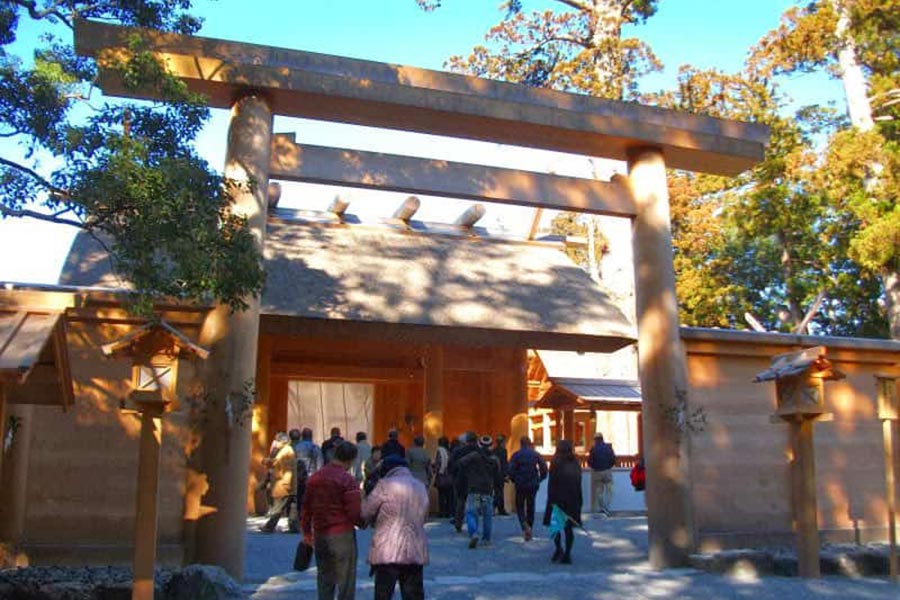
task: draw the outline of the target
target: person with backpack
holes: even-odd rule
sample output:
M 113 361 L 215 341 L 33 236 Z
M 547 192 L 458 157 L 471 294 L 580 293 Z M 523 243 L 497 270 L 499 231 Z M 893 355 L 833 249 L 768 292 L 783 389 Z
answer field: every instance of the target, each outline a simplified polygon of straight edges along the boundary
M 491 545 L 492 519 L 494 507 L 493 493 L 495 483 L 500 471 L 499 461 L 491 449 L 493 441 L 490 435 L 483 435 L 478 441 L 477 448 L 461 457 L 459 461 L 459 469 L 464 475 L 467 487 L 466 506 L 465 513 L 468 534 L 470 538 L 469 548 L 473 549 L 480 543 L 477 535 L 480 515 L 483 526 L 480 542 L 486 546 Z
M 590 451 L 588 465 L 591 469 L 591 511 L 598 511 L 607 518 L 610 514 L 610 507 L 613 489 L 613 480 L 612 469 L 615 465 L 616 457 L 611 444 L 605 443 L 602 433 L 596 432 L 594 439 L 594 444 Z
M 548 472 L 546 461 L 533 447 L 530 439 L 527 435 L 521 437 L 519 450 L 513 454 L 508 467 L 508 475 L 515 488 L 515 501 L 516 511 L 523 533 L 524 540 L 529 542 L 532 538 L 535 513 L 535 499 L 541 482 L 547 478 Z
M 338 445 L 339 445 L 345 441 L 342 437 L 340 427 L 332 427 L 329 439 L 324 441 L 321 447 L 321 451 L 324 458 L 325 464 L 329 464 L 334 457 L 334 452 Z

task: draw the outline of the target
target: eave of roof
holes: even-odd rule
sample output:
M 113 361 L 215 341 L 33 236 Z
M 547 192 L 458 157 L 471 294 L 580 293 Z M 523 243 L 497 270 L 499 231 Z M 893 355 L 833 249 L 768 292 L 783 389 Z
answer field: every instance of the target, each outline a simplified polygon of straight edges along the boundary
M 53 402 L 66 408 L 72 404 L 74 396 L 72 385 L 65 331 L 65 318 L 62 310 L 48 310 L 40 308 L 24 309 L 20 306 L 12 307 L 0 301 L 0 383 L 10 386 L 10 403 L 34 403 L 34 399 L 14 393 L 21 386 L 33 382 L 41 371 L 40 384 L 51 384 Z M 2 300 L 11 294 L 7 292 Z

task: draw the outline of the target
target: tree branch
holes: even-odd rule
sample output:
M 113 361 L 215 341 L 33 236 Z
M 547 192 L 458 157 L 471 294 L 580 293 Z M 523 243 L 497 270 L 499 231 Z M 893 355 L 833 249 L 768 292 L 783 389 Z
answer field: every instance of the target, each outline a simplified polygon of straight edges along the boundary
M 5 165 L 11 168 L 22 172 L 28 175 L 50 191 L 52 193 L 64 199 L 69 199 L 70 197 L 68 191 L 54 185 L 46 179 L 33 170 L 18 163 L 9 160 L 0 156 L 0 165 Z
M 43 10 L 39 11 L 34 0 L 14 0 L 14 4 L 26 9 L 33 20 L 41 20 L 50 17 L 55 17 L 71 29 L 73 29 L 73 25 L 71 21 L 71 17 L 64 14 L 59 11 L 59 7 L 65 3 L 59 1 L 49 6 Z
M 585 2 L 577 0 L 555 0 L 558 2 L 568 6 L 580 12 L 592 12 L 592 7 Z
M 58 216 L 61 213 L 51 214 L 47 214 L 27 209 L 12 209 L 0 203 L 0 214 L 9 217 L 21 218 L 26 217 L 51 223 L 68 225 L 83 229 L 85 225 L 83 222 L 75 220 L 62 218 Z

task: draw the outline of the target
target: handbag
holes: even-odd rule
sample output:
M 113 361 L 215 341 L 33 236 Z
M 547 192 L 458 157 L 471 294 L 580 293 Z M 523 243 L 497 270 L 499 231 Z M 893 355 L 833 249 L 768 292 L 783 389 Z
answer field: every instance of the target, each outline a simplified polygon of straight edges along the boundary
M 298 543 L 294 558 L 293 569 L 297 571 L 304 571 L 308 569 L 311 564 L 314 553 L 313 546 L 309 545 L 301 538 L 300 542 Z
M 439 488 L 452 486 L 453 482 L 452 476 L 449 472 L 445 472 L 437 475 L 435 479 L 435 486 Z

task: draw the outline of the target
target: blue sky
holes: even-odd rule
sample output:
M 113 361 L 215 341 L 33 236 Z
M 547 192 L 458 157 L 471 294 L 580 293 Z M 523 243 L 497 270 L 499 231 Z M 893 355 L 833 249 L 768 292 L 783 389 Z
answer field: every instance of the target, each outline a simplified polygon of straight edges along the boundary
M 420 11 L 413 0 L 345 0 L 339 3 L 308 0 L 221 0 L 217 2 L 196 0 L 194 12 L 206 18 L 200 35 L 436 69 L 441 69 L 448 56 L 467 53 L 501 17 L 496 0 L 444 0 L 444 6 L 431 14 Z M 666 71 L 645 81 L 645 90 L 669 87 L 680 65 L 688 63 L 701 67 L 716 67 L 727 71 L 739 69 L 751 45 L 777 24 L 782 11 L 796 3 L 788 0 L 660 0 L 658 15 L 630 32 L 649 43 L 666 67 Z M 490 144 L 447 141 L 410 134 L 296 120 L 276 119 L 276 131 L 295 131 L 300 142 L 383 151 L 587 176 L 591 169 L 587 159 L 498 147 Z M 16 220 L 0 221 L 0 281 L 54 283 L 74 233 L 69 228 Z M 790 93 L 800 105 L 833 98 L 842 101 L 837 83 L 804 75 L 790 81 Z M 198 149 L 216 169 L 223 165 L 227 112 L 216 111 L 198 143 Z M 287 204 L 322 209 L 336 190 L 317 187 L 288 189 L 285 195 Z M 529 218 L 519 207 L 489 207 L 487 225 L 517 231 Z M 386 204 L 397 203 L 396 197 L 368 192 L 353 192 L 352 210 L 384 213 Z M 421 218 L 428 220 L 450 220 L 460 211 L 459 202 L 425 198 Z M 18 35 L 23 44 L 33 43 L 37 29 L 24 21 Z M 555 5 L 554 1 L 524 1 L 526 7 Z

